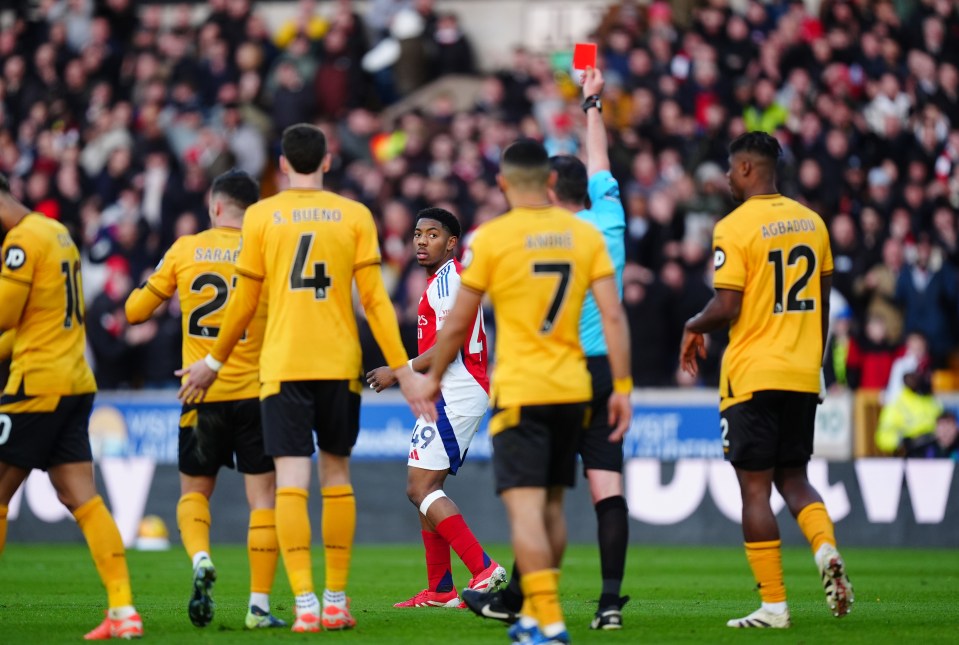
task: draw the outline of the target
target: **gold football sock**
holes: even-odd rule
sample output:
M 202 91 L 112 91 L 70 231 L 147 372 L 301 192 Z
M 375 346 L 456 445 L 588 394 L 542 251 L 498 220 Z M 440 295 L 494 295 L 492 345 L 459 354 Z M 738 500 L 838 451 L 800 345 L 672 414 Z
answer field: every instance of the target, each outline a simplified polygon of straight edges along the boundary
M 108 594 L 108 604 L 111 609 L 133 605 L 131 588 L 124 547 L 118 528 L 112 516 L 106 507 L 101 497 L 97 495 L 76 509 L 73 514 L 86 540 L 98 572 Z
M 541 629 L 550 626 L 561 625 L 564 621 L 561 607 L 559 601 L 557 583 L 558 577 L 555 569 L 546 569 L 523 574 L 520 582 L 524 595 L 532 609 L 532 614 L 539 624 Z
M 340 485 L 321 488 L 323 500 L 322 527 L 326 567 L 326 589 L 333 592 L 345 591 L 349 573 L 352 547 L 356 523 L 356 505 L 352 485 Z
M 5 545 L 7 530 L 7 523 L 8 507 L 4 505 L 0 505 L 0 553 L 2 555 Z
M 255 509 L 251 511 L 248 533 L 248 555 L 250 567 L 250 589 L 252 593 L 270 594 L 272 588 L 279 556 L 274 509 Z
M 747 559 L 758 585 L 762 601 L 769 603 L 786 601 L 786 596 L 781 559 L 781 540 L 745 543 L 745 548 Z
M 198 492 L 193 492 L 182 495 L 176 507 L 178 525 L 183 545 L 188 554 L 192 558 L 199 552 L 210 553 L 210 535 L 211 517 L 208 497 Z
M 823 544 L 829 544 L 835 547 L 836 543 L 834 526 L 823 503 L 817 502 L 808 505 L 801 510 L 796 518 L 799 526 L 804 535 L 811 545 L 812 551 L 815 555 Z
M 302 488 L 290 487 L 277 488 L 275 516 L 277 540 L 291 587 L 295 596 L 314 592 L 310 546 L 311 542 L 311 528 L 307 507 L 308 491 Z

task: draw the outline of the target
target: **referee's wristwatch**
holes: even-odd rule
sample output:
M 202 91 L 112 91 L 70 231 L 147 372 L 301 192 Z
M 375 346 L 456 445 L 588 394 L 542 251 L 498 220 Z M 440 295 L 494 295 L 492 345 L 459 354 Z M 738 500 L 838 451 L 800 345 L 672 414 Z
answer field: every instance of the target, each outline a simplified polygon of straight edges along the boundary
M 600 112 L 602 112 L 602 107 L 601 98 L 599 94 L 595 94 L 586 98 L 582 106 L 584 113 L 588 113 L 589 109 L 594 107 Z

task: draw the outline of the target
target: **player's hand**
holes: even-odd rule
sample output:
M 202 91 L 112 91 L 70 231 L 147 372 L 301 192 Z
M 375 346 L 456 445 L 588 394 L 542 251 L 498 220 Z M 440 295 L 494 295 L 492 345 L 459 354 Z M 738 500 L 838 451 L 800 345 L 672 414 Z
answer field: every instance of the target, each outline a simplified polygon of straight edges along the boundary
M 394 372 L 402 392 L 415 416 L 424 418 L 430 422 L 435 422 L 437 418 L 437 412 L 435 403 L 440 393 L 440 384 L 437 378 L 430 375 L 417 373 L 405 366 Z
M 698 362 L 696 357 L 706 359 L 706 343 L 704 335 L 684 329 L 681 345 L 680 360 L 680 366 L 682 370 L 695 378 L 698 374 Z
M 181 386 L 178 392 L 178 399 L 184 403 L 198 403 L 202 402 L 207 391 L 217 377 L 217 373 L 210 368 L 202 358 L 190 366 L 176 371 L 175 375 L 180 377 L 187 375 L 187 379 Z
M 592 67 L 588 67 L 582 74 L 581 81 L 582 79 L 583 97 L 586 98 L 595 95 L 601 95 L 604 88 L 604 79 L 601 71 Z
M 824 369 L 822 367 L 820 370 L 820 388 L 818 397 L 818 401 L 821 405 L 823 403 L 827 395 L 827 389 L 825 381 L 824 373 Z
M 366 380 L 370 387 L 378 393 L 390 387 L 398 381 L 389 367 L 383 366 L 369 371 L 366 375 Z
M 629 394 L 613 392 L 608 401 L 608 423 L 613 430 L 609 436 L 609 442 L 614 443 L 619 442 L 624 436 L 630 427 L 632 419 L 632 408 Z

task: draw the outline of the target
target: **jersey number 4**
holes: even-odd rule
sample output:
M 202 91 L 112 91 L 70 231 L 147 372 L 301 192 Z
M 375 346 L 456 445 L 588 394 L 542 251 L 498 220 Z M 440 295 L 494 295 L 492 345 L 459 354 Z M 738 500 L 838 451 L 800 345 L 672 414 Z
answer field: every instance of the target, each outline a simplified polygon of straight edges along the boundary
M 815 300 L 811 298 L 799 298 L 800 294 L 805 288 L 809 280 L 815 272 L 817 261 L 815 253 L 808 245 L 798 245 L 789 250 L 787 258 L 788 266 L 793 266 L 805 259 L 805 270 L 790 287 L 784 304 L 783 297 L 785 285 L 785 277 L 784 251 L 780 249 L 770 250 L 767 261 L 774 266 L 775 289 L 773 313 L 778 314 L 785 312 L 807 312 L 816 310 Z
M 556 319 L 567 295 L 572 267 L 569 262 L 537 262 L 532 265 L 533 274 L 554 274 L 558 276 L 557 286 L 546 315 L 541 324 L 540 333 L 548 333 L 552 331 Z
M 326 274 L 326 262 L 313 262 L 313 275 L 309 276 L 305 274 L 306 266 L 314 240 L 314 233 L 301 234 L 289 278 L 290 290 L 310 289 L 314 291 L 314 299 L 319 300 L 325 300 L 327 296 L 327 290 L 331 285 L 331 280 Z

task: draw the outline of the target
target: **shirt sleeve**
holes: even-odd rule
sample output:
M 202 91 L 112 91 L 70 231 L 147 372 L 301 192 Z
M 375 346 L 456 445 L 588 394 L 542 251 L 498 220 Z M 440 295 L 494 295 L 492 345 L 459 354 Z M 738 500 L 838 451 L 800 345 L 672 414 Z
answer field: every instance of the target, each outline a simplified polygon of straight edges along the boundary
M 436 328 L 438 332 L 443 326 L 453 307 L 460 284 L 460 276 L 455 270 L 450 270 L 439 279 L 443 281 L 436 290 L 436 299 L 430 299 L 430 306 L 434 309 L 436 322 Z
M 600 238 L 599 243 L 592 255 L 593 259 L 590 270 L 589 279 L 590 284 L 602 278 L 615 276 L 615 270 L 609 252 Z
M 714 228 L 713 242 L 714 264 L 714 288 L 744 291 L 746 280 L 746 258 L 740 243 L 730 231 L 727 231 L 721 220 Z
M 169 299 L 177 288 L 176 277 L 177 258 L 187 237 L 183 237 L 175 242 L 157 265 L 153 273 L 147 280 L 144 287 L 152 292 L 161 299 Z
M 603 216 L 604 220 L 609 219 L 609 224 L 613 226 L 617 223 L 625 229 L 624 209 L 621 202 L 619 185 L 617 181 L 607 169 L 596 173 L 588 179 L 588 193 L 592 211 Z
M 241 232 L 240 252 L 236 264 L 237 273 L 253 279 L 262 281 L 266 274 L 264 261 L 263 232 L 266 220 L 262 213 L 254 207 L 249 207 L 246 213 Z
M 28 286 L 32 284 L 37 266 L 39 262 L 40 250 L 31 240 L 28 232 L 17 227 L 7 233 L 2 250 L 2 266 L 0 266 L 0 278 L 20 283 Z
M 482 225 L 476 232 L 468 248 L 464 253 L 462 263 L 464 267 L 460 280 L 462 285 L 484 294 L 488 289 L 493 264 L 492 251 L 486 242 L 486 228 Z
M 15 229 L 7 234 L 0 256 L 0 301 L 0 331 L 14 328 L 20 319 L 29 297 L 34 276 L 39 259 L 39 254 L 35 245 L 31 245 L 28 235 L 24 231 Z
M 381 263 L 381 257 L 376 226 L 371 212 L 364 207 L 358 219 L 358 231 L 354 271 L 372 265 Z
M 824 250 L 822 254 L 822 268 L 821 273 L 824 277 L 832 274 L 834 270 L 833 258 L 831 250 L 831 245 L 828 234 L 825 230 L 825 225 L 824 225 L 822 237 L 823 237 L 823 242 Z

